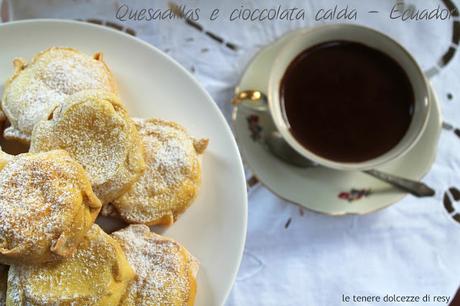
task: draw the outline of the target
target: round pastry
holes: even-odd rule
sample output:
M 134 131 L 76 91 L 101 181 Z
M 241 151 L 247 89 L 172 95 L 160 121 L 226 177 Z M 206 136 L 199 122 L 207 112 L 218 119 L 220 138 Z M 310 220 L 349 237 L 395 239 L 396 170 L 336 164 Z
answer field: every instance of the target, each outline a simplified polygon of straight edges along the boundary
M 6 305 L 6 301 L 7 283 L 8 267 L 3 265 L 0 265 L 0 306 L 4 306 Z
M 69 256 L 73 253 L 81 240 L 95 220 L 102 205 L 93 192 L 87 175 L 83 168 L 64 151 L 60 150 L 37 154 L 27 153 L 12 157 L 3 167 L 0 174 L 0 263 L 7 264 L 34 264 L 52 261 Z
M 189 136 L 184 128 L 175 123 L 156 119 L 134 119 L 135 123 L 143 142 L 145 157 L 146 169 L 144 173 L 129 191 L 113 202 L 113 204 L 123 219 L 129 223 L 141 223 L 149 225 L 162 224 L 168 225 L 174 222 L 178 215 L 188 208 L 197 193 L 200 183 L 201 170 L 198 155 L 204 151 L 208 143 L 207 139 L 196 140 Z
M 135 275 L 118 243 L 101 229 L 97 225 L 93 225 L 79 246 L 78 250 L 70 257 L 55 263 L 47 263 L 36 266 L 30 265 L 14 265 L 10 267 L 8 280 L 7 305 L 28 305 L 32 306 L 47 305 L 61 306 L 68 305 L 90 305 L 94 306 L 119 305 L 121 297 L 125 294 L 129 282 L 133 280 Z
M 12 76 L 6 83 L 1 106 L 3 111 L 12 125 L 3 132 L 6 139 L 16 139 L 28 143 L 34 125 L 39 121 L 47 118 L 56 105 L 63 102 L 66 97 L 82 90 L 93 89 L 105 90 L 116 93 L 116 83 L 110 71 L 104 62 L 100 53 L 89 56 L 71 48 L 58 48 L 54 47 L 38 53 L 28 65 L 23 59 L 15 59 L 13 62 L 15 70 Z
M 129 227 L 113 233 L 112 236 L 119 242 L 127 257 L 129 263 L 130 263 L 137 275 L 137 279 L 129 285 L 127 293 L 123 299 L 121 304 L 125 306 L 146 305 L 193 305 L 196 291 L 196 276 L 198 269 L 198 262 L 186 249 L 174 240 L 152 233 L 146 225 L 130 225 Z
M 43 120 L 36 124 L 32 134 L 30 152 L 48 151 L 55 149 L 64 149 L 83 166 L 89 175 L 94 191 L 103 204 L 107 203 L 117 198 L 127 191 L 143 172 L 145 168 L 141 140 L 134 124 L 116 96 L 108 92 L 90 90 L 80 92 L 67 98 L 64 103 L 53 111 L 48 120 Z

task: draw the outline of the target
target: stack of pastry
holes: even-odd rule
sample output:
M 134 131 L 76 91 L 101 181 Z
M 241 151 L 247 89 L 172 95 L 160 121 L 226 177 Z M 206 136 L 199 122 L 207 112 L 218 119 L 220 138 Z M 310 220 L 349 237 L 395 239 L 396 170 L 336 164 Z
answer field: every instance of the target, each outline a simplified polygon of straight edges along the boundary
M 207 139 L 194 139 L 177 123 L 154 118 L 134 119 L 130 117 L 118 95 L 116 83 L 100 52 L 91 57 L 71 48 L 50 48 L 38 54 L 28 63 L 21 59 L 14 59 L 14 73 L 6 83 L 1 106 L 6 122 L 3 137 L 10 141 L 19 141 L 30 146 L 29 152 L 17 155 L 0 153 L 0 305 L 193 305 L 196 289 L 197 260 L 178 242 L 151 232 L 149 225 L 171 225 L 191 204 L 199 189 L 201 168 L 199 157 L 207 147 Z M 101 211 L 125 221 L 129 226 L 111 234 L 105 233 L 95 222 Z

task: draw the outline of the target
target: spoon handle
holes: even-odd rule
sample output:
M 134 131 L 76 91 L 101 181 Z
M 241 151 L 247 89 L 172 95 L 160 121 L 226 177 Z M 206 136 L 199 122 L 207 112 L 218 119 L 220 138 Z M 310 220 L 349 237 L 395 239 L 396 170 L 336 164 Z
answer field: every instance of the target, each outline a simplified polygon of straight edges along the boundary
M 374 169 L 370 170 L 363 171 L 372 176 L 388 183 L 417 197 L 429 197 L 434 195 L 435 191 L 431 188 L 425 184 L 421 182 L 407 179 L 392 175 Z

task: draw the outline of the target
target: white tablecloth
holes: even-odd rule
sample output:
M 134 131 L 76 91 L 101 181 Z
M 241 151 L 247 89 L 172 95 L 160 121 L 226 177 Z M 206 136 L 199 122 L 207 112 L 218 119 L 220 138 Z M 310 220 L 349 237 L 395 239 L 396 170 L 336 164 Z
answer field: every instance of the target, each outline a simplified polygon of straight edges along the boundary
M 446 303 L 342 303 L 342 295 L 432 295 L 453 295 L 460 283 L 460 224 L 449 215 L 443 205 L 444 193 L 451 187 L 460 188 L 460 139 L 453 131 L 443 130 L 437 160 L 424 181 L 436 188 L 436 197 L 428 199 L 419 199 L 409 196 L 390 208 L 365 216 L 329 217 L 310 212 L 279 199 L 260 185 L 249 191 L 249 220 L 247 240 L 242 265 L 227 305 L 236 305 L 442 305 Z M 411 51 L 424 69 L 440 70 L 431 80 L 440 100 L 445 121 L 460 128 L 460 62 L 457 53 L 446 67 L 441 67 L 440 58 L 452 44 L 453 21 L 416 21 L 406 22 L 388 19 L 389 12 L 396 0 L 354 1 L 255 1 L 215 3 L 195 0 L 181 3 L 193 8 L 199 7 L 202 16 L 209 14 L 213 8 L 221 8 L 221 18 L 215 22 L 202 17 L 199 22 L 204 28 L 239 46 L 238 52 L 227 48 L 182 21 L 131 21 L 121 22 L 115 18 L 117 7 L 126 2 L 131 8 L 166 7 L 166 1 L 94 1 L 14 0 L 13 19 L 48 17 L 80 19 L 95 18 L 112 21 L 134 29 L 139 37 L 163 50 L 191 71 L 212 96 L 228 119 L 231 109 L 229 102 L 236 84 L 249 59 L 263 46 L 292 29 L 321 23 L 314 20 L 315 13 L 321 8 L 345 7 L 358 8 L 358 19 L 353 22 L 367 25 L 389 34 Z M 281 4 L 286 8 L 298 7 L 306 10 L 304 21 L 227 21 L 229 15 L 234 8 L 272 8 Z M 412 1 L 402 5 L 415 5 L 416 9 L 445 7 L 441 1 Z M 380 10 L 378 14 L 366 13 L 370 10 Z

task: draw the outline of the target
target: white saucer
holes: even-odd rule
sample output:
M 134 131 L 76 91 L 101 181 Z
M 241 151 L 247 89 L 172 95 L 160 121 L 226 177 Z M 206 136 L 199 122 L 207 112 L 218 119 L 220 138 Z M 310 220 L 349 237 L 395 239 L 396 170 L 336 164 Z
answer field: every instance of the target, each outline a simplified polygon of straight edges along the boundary
M 288 164 L 273 156 L 267 149 L 263 138 L 275 128 L 269 113 L 255 110 L 242 104 L 234 108 L 233 119 L 235 133 L 241 152 L 246 163 L 252 170 L 261 183 L 280 197 L 314 211 L 330 215 L 365 214 L 384 208 L 402 199 L 407 194 L 393 187 L 360 172 L 350 172 L 338 171 L 322 167 L 308 168 L 299 168 Z M 432 106 L 427 127 L 418 143 L 405 155 L 378 168 L 383 171 L 403 177 L 419 180 L 429 171 L 435 158 L 442 121 L 438 101 L 432 89 L 431 91 Z M 259 52 L 253 59 L 244 73 L 235 92 L 244 90 L 256 89 L 266 93 L 268 85 L 268 78 L 271 66 L 281 46 L 296 33 L 292 32 L 282 37 Z

